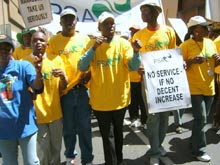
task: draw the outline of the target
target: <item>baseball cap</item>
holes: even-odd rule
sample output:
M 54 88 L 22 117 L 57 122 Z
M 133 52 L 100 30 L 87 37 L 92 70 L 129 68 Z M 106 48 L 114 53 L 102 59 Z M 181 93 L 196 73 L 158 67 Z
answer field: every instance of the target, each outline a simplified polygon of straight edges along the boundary
M 13 48 L 14 49 L 15 48 L 12 38 L 5 34 L 0 34 L 0 43 L 9 43 Z
M 205 18 L 201 16 L 194 16 L 190 18 L 188 23 L 187 24 L 188 29 L 189 28 L 193 26 L 199 25 L 203 26 L 207 26 L 213 23 L 209 22 L 207 22 Z
M 140 6 L 140 9 L 147 6 L 147 7 L 151 7 L 155 9 L 158 13 L 161 13 L 162 12 L 162 8 L 155 3 L 146 3 L 148 4 L 144 4 Z
M 68 8 L 66 9 L 65 9 L 61 12 L 60 17 L 60 18 L 66 15 L 72 15 L 76 17 L 76 15 L 75 11 L 69 8 Z
M 102 23 L 103 22 L 108 18 L 112 18 L 114 20 L 115 19 L 113 14 L 110 13 L 105 11 L 105 12 L 102 13 L 98 18 L 98 23 Z

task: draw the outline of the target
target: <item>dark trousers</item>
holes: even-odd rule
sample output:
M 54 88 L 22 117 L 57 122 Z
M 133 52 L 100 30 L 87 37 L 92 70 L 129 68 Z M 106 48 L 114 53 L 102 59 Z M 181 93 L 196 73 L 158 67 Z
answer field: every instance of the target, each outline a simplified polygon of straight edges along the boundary
M 145 124 L 147 119 L 147 115 L 145 106 L 142 95 L 142 89 L 141 84 L 142 86 L 141 82 L 132 82 L 130 83 L 131 87 L 131 103 L 128 108 L 129 110 L 129 115 L 131 120 L 139 118 L 139 109 L 141 110 L 141 114 L 140 116 L 142 125 L 143 124 Z
M 125 114 L 126 108 L 124 108 L 119 110 L 105 111 L 100 111 L 94 110 L 94 113 L 98 121 L 98 123 L 103 142 L 104 153 L 105 161 L 105 165 L 116 165 L 122 162 L 123 160 L 123 155 L 122 151 L 123 147 L 123 122 Z
M 193 154 L 197 156 L 200 156 L 206 153 L 206 139 L 205 126 L 207 122 L 207 117 L 210 111 L 214 96 L 195 95 L 191 95 L 192 105 L 192 113 L 194 118 L 193 123 L 191 139 L 192 141 Z

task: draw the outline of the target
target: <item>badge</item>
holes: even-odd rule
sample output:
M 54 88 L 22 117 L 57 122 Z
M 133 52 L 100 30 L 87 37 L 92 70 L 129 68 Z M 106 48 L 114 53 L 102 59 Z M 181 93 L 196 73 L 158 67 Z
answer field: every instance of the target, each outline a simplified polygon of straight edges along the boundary
M 207 71 L 209 76 L 213 76 L 214 74 L 214 73 L 211 69 L 207 69 L 209 70 Z

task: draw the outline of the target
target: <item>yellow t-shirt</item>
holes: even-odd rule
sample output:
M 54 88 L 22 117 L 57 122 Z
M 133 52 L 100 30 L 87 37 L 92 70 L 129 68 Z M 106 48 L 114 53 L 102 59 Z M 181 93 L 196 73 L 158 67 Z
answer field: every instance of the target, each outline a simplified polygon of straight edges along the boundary
M 220 53 L 220 36 L 218 36 L 214 41 L 214 42 L 216 46 L 217 52 Z
M 105 111 L 118 110 L 124 108 L 130 104 L 130 83 L 129 74 L 128 61 L 132 58 L 133 54 L 133 50 L 130 43 L 126 40 L 118 36 L 114 36 L 113 40 L 109 43 L 104 42 L 97 48 L 94 56 L 92 61 L 90 65 L 91 73 L 92 75 L 90 85 L 90 103 L 93 109 L 101 111 Z M 93 42 L 95 41 L 90 41 Z
M 141 75 L 137 72 L 139 71 L 131 71 L 129 72 L 130 78 L 130 82 L 141 82 Z
M 47 56 L 43 59 L 42 66 L 42 72 L 44 80 L 44 89 L 43 93 L 37 95 L 37 97 L 35 101 L 34 100 L 35 110 L 36 108 L 37 123 L 49 123 L 59 119 L 62 118 L 62 112 L 60 100 L 59 88 L 59 84 L 60 78 L 55 78 L 57 77 L 52 76 L 52 69 L 59 68 L 63 70 L 64 70 L 64 65 L 62 60 L 59 56 L 51 55 L 45 55 Z
M 88 36 L 75 32 L 75 35 L 71 37 L 65 37 L 61 34 L 63 33 L 58 33 L 57 35 L 53 36 L 49 39 L 49 44 L 47 50 L 48 54 L 55 54 L 60 55 L 63 60 L 65 68 L 66 75 L 68 79 L 68 83 L 67 87 L 62 94 L 66 94 L 71 88 L 77 84 L 82 73 L 78 69 L 78 63 L 80 58 L 88 48 L 87 45 L 90 40 Z
M 216 54 L 216 47 L 213 41 L 207 38 L 204 38 L 203 42 L 197 42 L 197 43 L 191 38 L 180 44 L 181 51 L 182 49 L 183 58 L 185 61 L 194 57 L 198 55 L 205 56 L 207 60 L 207 61 L 201 64 L 193 64 L 186 70 L 190 91 L 191 95 L 202 95 L 211 96 L 215 94 L 214 79 L 214 75 L 209 76 L 208 71 L 210 68 L 213 72 L 214 70 L 214 61 L 211 57 L 215 52 Z
M 216 46 L 217 52 L 220 53 L 220 36 L 218 36 L 214 41 L 214 42 Z M 220 65 L 215 68 L 215 73 L 219 74 L 218 75 L 218 81 L 220 81 L 219 77 L 220 71 Z
M 31 58 L 32 50 L 31 48 L 26 48 L 24 49 L 21 44 L 20 46 L 19 46 L 14 50 L 13 54 L 13 58 L 16 60 L 25 60 L 30 61 L 30 60 L 32 57 Z
M 144 28 L 135 33 L 132 39 L 133 42 L 135 39 L 139 39 L 142 43 L 142 48 L 140 49 L 140 53 L 145 53 L 145 52 L 161 50 L 172 49 L 176 47 L 176 38 L 174 30 L 171 27 L 167 26 L 160 26 L 160 28 L 154 31 L 149 30 L 147 27 Z

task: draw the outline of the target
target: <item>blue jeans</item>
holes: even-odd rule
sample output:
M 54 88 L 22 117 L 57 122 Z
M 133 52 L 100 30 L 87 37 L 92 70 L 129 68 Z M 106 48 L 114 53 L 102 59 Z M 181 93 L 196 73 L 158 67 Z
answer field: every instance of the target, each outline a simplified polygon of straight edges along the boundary
M 193 95 L 192 95 L 191 94 L 192 106 L 192 111 L 194 119 L 193 122 L 192 134 L 191 138 L 192 142 L 192 147 L 193 153 L 195 156 L 199 156 L 203 155 L 206 151 L 205 152 L 206 146 L 206 140 L 205 129 L 204 129 L 207 122 L 207 117 L 210 111 L 214 97 L 214 96 Z
M 35 133 L 31 135 L 24 138 L 19 139 L 7 140 L 0 140 L 0 151 L 2 155 L 3 165 L 18 165 L 18 146 L 19 144 L 22 152 L 22 153 L 24 164 L 25 165 L 40 165 L 39 160 L 37 156 L 37 150 L 36 146 L 37 140 L 37 133 Z
M 168 127 L 168 123 L 169 115 L 170 112 L 160 112 L 162 113 L 149 114 L 148 116 L 147 123 L 147 127 L 149 142 L 151 147 L 148 152 L 149 156 L 152 157 L 160 157 L 160 152 L 159 148 L 160 148 L 166 135 Z
M 91 120 L 91 108 L 89 104 L 89 99 L 88 95 L 87 90 L 85 87 L 75 88 L 73 88 L 65 95 L 61 97 L 61 102 L 63 114 L 63 132 L 65 148 L 65 156 L 68 158 L 75 158 L 77 154 L 75 150 L 76 140 L 78 134 L 79 144 L 79 146 L 81 150 L 81 158 L 82 164 L 86 164 L 87 163 L 92 162 L 94 155 L 93 157 L 92 150 L 93 152 L 92 145 Z

